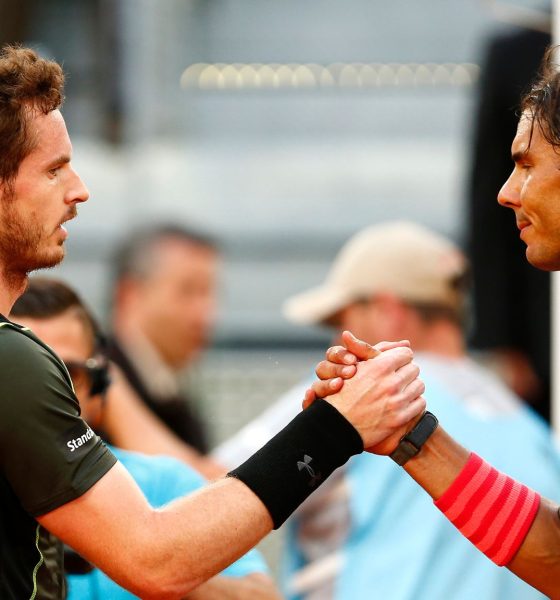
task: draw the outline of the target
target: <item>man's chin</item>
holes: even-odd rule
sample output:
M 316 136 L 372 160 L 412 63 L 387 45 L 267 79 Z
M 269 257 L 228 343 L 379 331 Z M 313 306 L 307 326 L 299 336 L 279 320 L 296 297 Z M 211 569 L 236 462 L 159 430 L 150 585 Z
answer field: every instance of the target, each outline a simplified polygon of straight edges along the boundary
M 534 267 L 540 270 L 547 271 L 560 271 L 560 253 L 557 255 L 551 255 L 536 251 L 529 246 L 526 248 L 526 256 L 529 263 Z
M 54 250 L 47 255 L 41 256 L 37 258 L 34 265 L 30 268 L 28 272 L 36 271 L 37 270 L 54 268 L 62 262 L 65 256 L 65 249 L 61 246 Z

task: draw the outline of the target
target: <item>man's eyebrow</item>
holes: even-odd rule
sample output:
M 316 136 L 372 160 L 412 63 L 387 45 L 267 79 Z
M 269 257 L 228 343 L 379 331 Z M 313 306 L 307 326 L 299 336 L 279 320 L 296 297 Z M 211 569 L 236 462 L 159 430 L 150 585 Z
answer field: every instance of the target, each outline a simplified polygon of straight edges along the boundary
M 523 160 L 527 157 L 528 152 L 527 149 L 525 150 L 520 150 L 512 153 L 512 158 L 513 162 L 517 163 Z
M 49 162 L 46 166 L 46 170 L 49 170 L 57 166 L 58 166 L 69 163 L 71 161 L 71 157 L 67 154 L 63 154 L 58 156 L 54 159 L 50 161 Z

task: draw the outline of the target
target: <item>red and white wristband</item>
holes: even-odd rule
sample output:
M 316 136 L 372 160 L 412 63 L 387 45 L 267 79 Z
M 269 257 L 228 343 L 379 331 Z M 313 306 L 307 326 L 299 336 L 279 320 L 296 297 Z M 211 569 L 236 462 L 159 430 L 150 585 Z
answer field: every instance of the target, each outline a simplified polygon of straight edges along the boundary
M 472 452 L 469 459 L 461 472 L 441 497 L 434 503 L 465 537 L 471 541 L 478 549 L 499 566 L 507 565 L 514 557 L 524 540 L 536 516 L 540 503 L 539 494 L 497 470 Z

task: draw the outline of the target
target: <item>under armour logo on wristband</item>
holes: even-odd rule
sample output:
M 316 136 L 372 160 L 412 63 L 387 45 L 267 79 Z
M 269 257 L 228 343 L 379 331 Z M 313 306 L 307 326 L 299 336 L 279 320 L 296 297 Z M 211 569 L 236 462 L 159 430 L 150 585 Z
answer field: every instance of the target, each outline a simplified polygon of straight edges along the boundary
M 297 461 L 297 467 L 300 472 L 305 469 L 310 477 L 309 486 L 314 487 L 322 478 L 321 473 L 316 474 L 314 469 L 311 466 L 311 462 L 314 460 L 309 456 L 304 454 L 304 461 Z

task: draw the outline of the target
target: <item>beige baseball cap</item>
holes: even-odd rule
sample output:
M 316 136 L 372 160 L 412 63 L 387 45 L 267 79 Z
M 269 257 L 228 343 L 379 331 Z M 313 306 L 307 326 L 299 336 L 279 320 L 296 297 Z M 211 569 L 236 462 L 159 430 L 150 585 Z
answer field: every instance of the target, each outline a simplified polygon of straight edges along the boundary
M 292 297 L 284 303 L 284 314 L 290 320 L 298 323 L 315 324 L 325 322 L 341 309 L 356 300 L 368 298 L 377 293 L 392 293 L 406 301 L 442 305 L 455 309 L 463 303 L 463 294 L 454 283 L 468 268 L 467 260 L 458 248 L 448 239 L 412 222 L 398 221 L 371 226 L 354 235 L 340 250 L 324 283 L 320 286 Z

